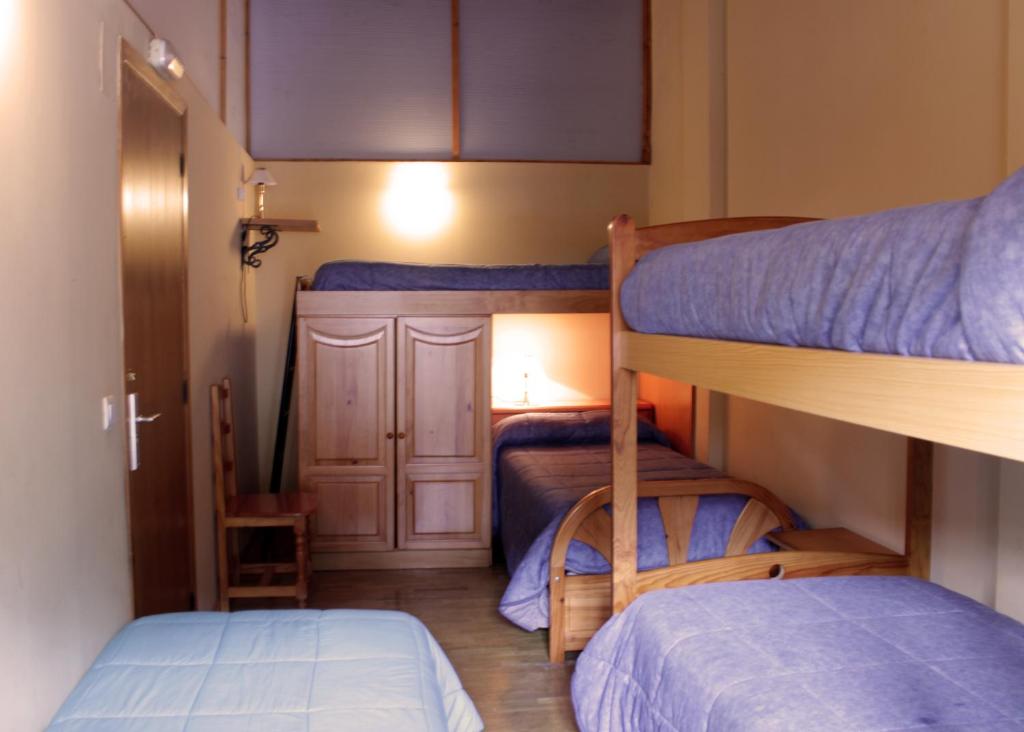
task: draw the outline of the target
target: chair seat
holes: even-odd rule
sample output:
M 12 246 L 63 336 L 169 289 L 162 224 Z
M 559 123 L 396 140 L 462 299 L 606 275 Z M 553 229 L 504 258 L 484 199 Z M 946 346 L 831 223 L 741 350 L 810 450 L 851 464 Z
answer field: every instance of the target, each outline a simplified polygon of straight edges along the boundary
M 273 494 L 266 493 L 252 494 L 242 494 L 229 498 L 226 502 L 226 516 L 233 517 L 271 518 L 278 517 L 293 517 L 297 518 L 311 515 L 315 511 L 317 503 L 316 495 L 304 492 L 292 492 Z

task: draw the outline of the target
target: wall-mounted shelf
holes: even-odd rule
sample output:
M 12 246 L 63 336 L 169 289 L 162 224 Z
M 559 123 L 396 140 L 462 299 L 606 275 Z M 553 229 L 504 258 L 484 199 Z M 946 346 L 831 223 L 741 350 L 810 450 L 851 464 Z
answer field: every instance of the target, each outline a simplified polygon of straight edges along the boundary
M 266 227 L 272 228 L 278 231 L 316 233 L 320 232 L 319 221 L 313 220 L 274 218 L 242 218 L 239 223 L 246 231 L 259 231 Z
M 316 233 L 320 231 L 319 221 L 315 220 L 272 218 L 241 218 L 239 222 L 241 229 L 241 252 L 242 264 L 257 268 L 262 264 L 259 257 L 275 246 L 278 242 L 280 232 L 295 232 Z M 258 231 L 265 238 L 251 245 L 247 244 L 249 231 Z

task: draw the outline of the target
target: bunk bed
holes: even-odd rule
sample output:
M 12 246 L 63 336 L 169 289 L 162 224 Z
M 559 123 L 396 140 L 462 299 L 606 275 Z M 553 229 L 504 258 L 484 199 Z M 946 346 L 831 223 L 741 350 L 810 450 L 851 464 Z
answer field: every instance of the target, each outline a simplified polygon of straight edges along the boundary
M 581 729 L 883 729 L 937 726 L 960 729 L 1019 729 L 1024 719 L 1024 625 L 929 582 L 932 441 L 1015 460 L 1024 460 L 1024 182 L 1023 170 L 985 197 L 818 224 L 778 218 L 721 219 L 637 229 L 627 216 L 612 221 L 613 375 L 612 596 L 615 616 L 593 639 L 578 660 L 572 688 Z M 638 573 L 636 555 L 636 499 L 643 492 L 636 473 L 636 382 L 641 371 L 746 398 L 908 436 L 907 517 L 903 558 L 909 577 L 819 576 L 860 574 L 862 570 L 843 561 L 853 553 L 874 556 L 858 536 L 810 531 L 770 558 L 779 583 L 756 555 L 709 561 L 703 579 L 721 583 L 695 587 L 691 565 Z
M 611 596 L 608 581 L 611 539 L 607 484 L 611 473 L 610 414 L 606 409 L 553 414 L 523 412 L 497 422 L 494 433 L 494 503 L 500 510 L 494 521 L 501 539 L 510 580 L 498 609 L 507 620 L 528 631 L 547 627 L 550 661 L 562 662 L 566 651 L 580 650 L 611 614 Z M 638 419 L 638 473 L 647 480 L 658 481 L 659 494 L 640 495 L 638 506 L 638 558 L 646 570 L 716 557 L 773 552 L 776 546 L 764 534 L 780 529 L 794 529 L 797 521 L 788 508 L 767 490 L 747 482 L 735 480 L 671 448 L 666 436 L 644 417 Z M 665 490 L 665 481 L 686 486 L 688 495 L 674 496 Z M 640 411 L 649 414 L 649 407 L 640 406 Z
M 418 730 L 425 732 L 478 732 L 484 725 L 441 647 L 421 622 L 404 612 L 360 610 L 279 610 L 226 613 L 191 612 L 156 615 L 136 620 L 121 630 L 108 644 L 62 706 L 48 728 L 57 732 L 84 730 L 309 730 L 313 729 Z

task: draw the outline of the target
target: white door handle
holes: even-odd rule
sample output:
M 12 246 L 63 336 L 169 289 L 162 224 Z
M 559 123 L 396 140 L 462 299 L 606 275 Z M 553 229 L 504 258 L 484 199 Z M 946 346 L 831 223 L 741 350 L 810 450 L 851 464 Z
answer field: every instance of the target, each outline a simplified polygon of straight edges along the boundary
M 130 471 L 136 471 L 140 468 L 138 424 L 152 423 L 160 417 L 162 413 L 156 413 L 152 415 L 138 415 L 138 393 L 130 393 L 127 397 L 128 407 L 127 411 L 128 433 L 129 467 Z

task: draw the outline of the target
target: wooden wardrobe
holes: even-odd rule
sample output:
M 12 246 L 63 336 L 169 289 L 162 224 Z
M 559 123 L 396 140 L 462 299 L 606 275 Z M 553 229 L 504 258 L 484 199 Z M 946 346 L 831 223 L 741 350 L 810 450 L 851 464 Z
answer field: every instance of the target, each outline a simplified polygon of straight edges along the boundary
M 484 566 L 491 564 L 491 414 L 490 399 L 492 314 L 503 313 L 608 313 L 608 291 L 306 291 L 297 292 L 299 444 L 300 489 L 318 494 L 319 504 L 312 528 L 311 545 L 316 569 L 347 569 Z
M 300 486 L 320 498 L 311 544 L 321 561 L 334 568 L 485 566 L 490 563 L 490 316 L 448 316 L 444 317 L 336 317 L 299 319 Z

